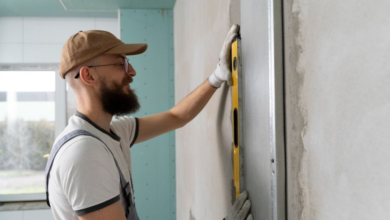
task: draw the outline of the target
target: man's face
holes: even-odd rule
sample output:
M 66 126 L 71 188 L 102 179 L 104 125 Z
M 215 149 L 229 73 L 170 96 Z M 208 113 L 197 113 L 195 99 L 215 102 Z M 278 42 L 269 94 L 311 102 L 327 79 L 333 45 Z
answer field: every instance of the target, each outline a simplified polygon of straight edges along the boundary
M 135 71 L 129 63 L 129 68 L 128 73 L 125 73 L 124 66 L 108 66 L 111 68 L 105 68 L 106 71 L 102 74 L 105 74 L 99 88 L 100 94 L 100 98 L 104 111 L 112 115 L 123 115 L 133 113 L 137 111 L 140 106 L 136 95 L 132 89 L 131 89 L 129 84 L 133 81 L 132 77 L 135 76 Z M 104 60 L 104 64 L 110 62 L 114 63 L 123 62 L 125 56 L 121 57 L 116 56 L 115 59 L 107 59 L 112 61 L 105 62 Z

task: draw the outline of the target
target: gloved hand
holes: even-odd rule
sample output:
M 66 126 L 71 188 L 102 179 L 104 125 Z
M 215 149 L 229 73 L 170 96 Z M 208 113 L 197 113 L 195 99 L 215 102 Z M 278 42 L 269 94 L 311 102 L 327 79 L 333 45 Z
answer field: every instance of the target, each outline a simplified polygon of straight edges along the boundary
M 253 220 L 253 218 L 252 214 L 247 215 L 249 213 L 251 206 L 250 200 L 248 200 L 248 194 L 245 190 L 244 192 L 242 192 L 236 200 L 229 213 L 227 217 L 224 218 L 224 220 Z
M 229 86 L 233 85 L 232 84 L 231 59 L 231 45 L 233 40 L 238 34 L 239 29 L 239 25 L 234 24 L 236 25 L 233 25 L 228 33 L 223 45 L 222 49 L 220 53 L 219 62 L 215 71 L 211 74 L 209 78 L 209 82 L 213 87 L 218 88 L 226 81 L 227 81 Z

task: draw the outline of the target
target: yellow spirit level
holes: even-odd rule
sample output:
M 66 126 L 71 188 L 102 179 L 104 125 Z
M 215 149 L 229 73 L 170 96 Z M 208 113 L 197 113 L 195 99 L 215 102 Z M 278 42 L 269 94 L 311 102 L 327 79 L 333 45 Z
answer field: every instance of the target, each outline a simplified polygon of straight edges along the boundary
M 240 162 L 240 150 L 240 119 L 241 119 L 240 114 L 239 106 L 242 106 L 241 103 L 242 100 L 240 96 L 242 94 L 240 84 L 241 72 L 240 53 L 241 53 L 240 48 L 240 37 L 238 37 L 233 40 L 231 51 L 232 57 L 231 55 L 232 61 L 232 104 L 233 140 L 234 138 L 233 145 L 233 160 L 234 182 L 236 199 L 239 196 L 240 192 L 240 176 Z

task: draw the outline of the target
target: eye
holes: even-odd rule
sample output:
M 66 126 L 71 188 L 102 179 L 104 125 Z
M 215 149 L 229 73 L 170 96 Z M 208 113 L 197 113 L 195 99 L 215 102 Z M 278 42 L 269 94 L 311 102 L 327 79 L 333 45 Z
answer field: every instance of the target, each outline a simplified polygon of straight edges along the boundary
M 123 65 L 117 65 L 116 67 L 119 69 L 123 69 Z

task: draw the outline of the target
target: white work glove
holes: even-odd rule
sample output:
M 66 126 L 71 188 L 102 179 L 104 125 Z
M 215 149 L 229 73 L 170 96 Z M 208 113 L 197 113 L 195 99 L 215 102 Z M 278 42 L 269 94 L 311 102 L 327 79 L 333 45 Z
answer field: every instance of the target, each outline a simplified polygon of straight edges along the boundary
M 231 60 L 231 46 L 232 42 L 234 39 L 238 34 L 239 29 L 239 25 L 234 24 L 236 25 L 233 25 L 228 33 L 223 45 L 222 49 L 220 53 L 219 62 L 214 72 L 210 75 L 209 80 L 210 85 L 216 88 L 219 88 L 223 83 L 227 81 L 229 86 L 233 85 L 232 84 Z
M 250 200 L 248 198 L 248 194 L 245 190 L 244 192 L 242 192 L 236 200 L 229 213 L 227 217 L 224 218 L 224 220 L 253 220 L 253 218 L 252 214 L 248 214 L 250 210 L 251 206 Z

